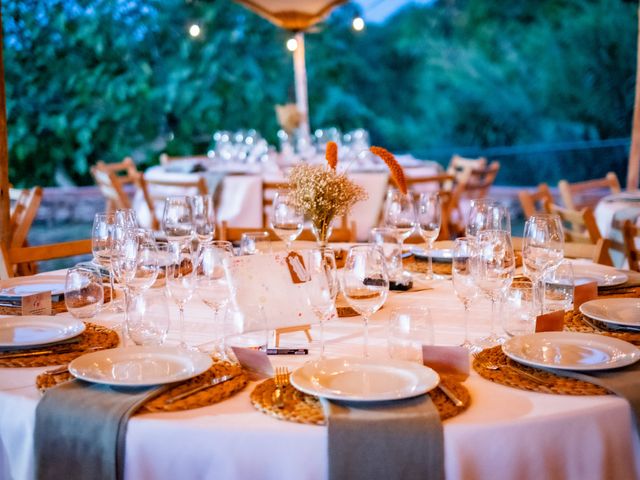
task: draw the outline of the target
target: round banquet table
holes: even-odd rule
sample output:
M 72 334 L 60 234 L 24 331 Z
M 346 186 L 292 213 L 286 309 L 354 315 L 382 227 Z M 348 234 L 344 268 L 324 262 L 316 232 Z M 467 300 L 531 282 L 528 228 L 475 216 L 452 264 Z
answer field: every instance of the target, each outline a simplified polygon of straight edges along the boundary
M 447 479 L 627 479 L 640 477 L 640 445 L 633 429 L 630 410 L 625 401 L 613 395 L 580 397 L 528 392 L 491 383 L 472 371 L 465 384 L 471 393 L 472 403 L 466 412 L 444 422 L 445 462 Z M 215 405 L 183 412 L 142 414 L 131 418 L 127 431 L 125 473 L 127 479 L 215 478 L 220 479 L 327 479 L 327 431 L 325 427 L 292 423 L 272 418 L 254 409 L 248 400 L 255 383 L 250 383 L 244 390 L 233 397 Z M 35 377 L 47 368 L 0 368 L 0 478 L 25 480 L 33 477 L 33 446 L 34 412 L 40 396 L 34 385 Z M 385 325 L 392 309 L 400 305 L 428 305 L 432 312 L 436 344 L 455 345 L 462 341 L 463 323 L 462 307 L 454 294 L 450 279 L 430 283 L 433 289 L 419 292 L 391 293 L 383 309 L 374 315 L 370 323 L 371 356 L 386 358 Z M 333 319 L 325 325 L 328 355 L 361 355 L 362 321 L 360 317 Z M 194 299 L 186 306 L 187 326 L 191 343 L 208 341 L 212 321 L 210 309 Z M 481 300 L 473 304 L 470 320 L 471 338 L 487 334 L 489 303 Z M 275 366 L 284 365 L 294 369 L 305 361 L 317 358 L 317 343 L 312 342 L 309 356 L 269 356 Z M 302 332 L 283 336 L 281 346 L 307 346 Z M 94 321 L 107 326 L 117 326 L 123 314 L 101 314 Z M 178 332 L 171 329 L 167 343 L 177 343 Z M 177 311 L 172 307 L 171 318 L 176 319 Z
M 173 161 L 169 166 L 158 165 L 150 168 L 145 172 L 145 178 L 156 180 L 182 180 L 191 181 L 202 175 L 205 178 L 211 192 L 221 184 L 221 196 L 218 211 L 219 221 L 226 220 L 231 227 L 262 227 L 263 222 L 262 203 L 262 181 L 277 182 L 286 182 L 286 177 L 276 164 L 268 164 L 261 167 L 256 165 L 206 165 L 207 171 L 191 173 L 195 161 L 185 160 Z M 367 241 L 370 229 L 378 223 L 380 210 L 387 190 L 389 176 L 387 167 L 379 164 L 365 166 L 349 166 L 349 177 L 367 192 L 368 198 L 355 204 L 350 213 L 350 219 L 357 219 L 357 237 L 359 241 Z M 438 163 L 430 161 L 420 161 L 410 158 L 399 157 L 399 161 L 405 165 L 407 176 L 428 176 L 437 174 L 442 170 Z M 150 227 L 150 214 L 141 192 L 137 192 L 132 204 L 142 226 Z M 164 187 L 149 186 L 154 189 L 161 188 L 160 192 L 154 192 L 163 196 L 193 194 L 196 190 L 188 191 L 174 187 Z M 163 202 L 158 202 L 155 206 L 157 218 L 162 218 Z

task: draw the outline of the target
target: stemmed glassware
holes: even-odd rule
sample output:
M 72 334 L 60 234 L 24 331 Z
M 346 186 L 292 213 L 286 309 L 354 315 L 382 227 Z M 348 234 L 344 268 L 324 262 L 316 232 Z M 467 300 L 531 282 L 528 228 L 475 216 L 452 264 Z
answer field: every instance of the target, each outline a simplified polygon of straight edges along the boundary
M 386 300 L 388 294 L 389 282 L 384 254 L 379 247 L 370 245 L 351 246 L 345 263 L 342 288 L 343 295 L 351 307 L 359 313 L 364 318 L 364 333 L 363 356 L 368 358 L 368 324 L 370 316 L 379 310 Z
M 186 304 L 192 297 L 195 289 L 196 277 L 195 273 L 197 256 L 193 252 L 189 242 L 184 243 L 174 242 L 170 244 L 172 251 L 171 260 L 166 269 L 166 281 L 165 285 L 167 294 L 174 302 L 177 306 L 179 311 L 180 348 L 189 348 L 186 342 L 184 319 L 184 309 Z
M 192 211 L 193 231 L 197 237 L 200 244 L 211 242 L 214 237 L 216 225 L 215 220 L 215 211 L 213 197 L 212 195 L 197 195 L 190 198 Z
M 512 281 L 515 268 L 515 259 L 510 234 L 502 230 L 485 230 L 479 232 L 475 239 L 474 250 L 473 273 L 475 282 L 480 291 L 491 300 L 491 332 L 489 336 L 481 340 L 481 345 L 491 346 L 501 342 L 501 338 L 495 332 L 496 316 L 496 305 L 502 298 Z
M 534 283 L 534 288 L 536 311 L 544 314 L 544 275 L 562 262 L 564 254 L 564 235 L 562 223 L 560 217 L 555 214 L 537 214 L 530 217 L 525 224 L 523 244 L 523 264 L 525 273 Z
M 273 201 L 272 210 L 270 217 L 270 225 L 276 235 L 286 243 L 286 249 L 290 251 L 292 242 L 299 236 L 302 231 L 304 222 L 304 215 L 296 210 L 289 196 L 286 191 L 278 191 L 275 196 Z
M 468 321 L 470 306 L 477 295 L 478 289 L 475 283 L 472 270 L 473 254 L 473 245 L 471 241 L 464 237 L 455 239 L 452 257 L 452 279 L 455 292 L 459 300 L 463 303 L 464 309 L 464 340 L 461 346 L 473 351 L 477 349 L 469 340 L 468 333 Z
M 385 203 L 384 214 L 384 224 L 388 227 L 394 228 L 402 250 L 404 240 L 412 234 L 416 224 L 416 214 L 413 199 L 411 193 L 404 194 L 395 189 L 389 189 Z
M 416 211 L 416 224 L 422 237 L 425 241 L 427 245 L 429 257 L 427 278 L 431 279 L 434 278 L 433 269 L 432 253 L 433 245 L 440 232 L 442 217 L 442 210 L 439 196 L 437 192 L 425 192 L 420 194 L 417 198 Z
M 224 319 L 220 322 L 220 311 L 226 308 L 229 300 L 229 288 L 227 284 L 223 263 L 224 259 L 234 256 L 232 243 L 226 241 L 214 241 L 201 246 L 195 273 L 195 288 L 198 296 L 214 313 L 214 336 L 216 341 L 222 338 L 222 346 L 216 347 L 215 356 L 223 359 L 227 358 L 224 342 Z
M 476 237 L 480 231 L 487 230 L 501 230 L 511 233 L 511 225 L 509 212 L 507 208 L 495 200 L 488 198 L 472 199 L 465 229 L 465 233 L 466 237 L 472 239 Z
M 162 221 L 162 228 L 167 238 L 171 242 L 184 242 L 190 239 L 193 229 L 193 212 L 192 205 L 187 196 L 176 196 L 174 197 L 168 197 L 165 202 Z
M 335 255 L 332 249 L 310 249 L 306 260 L 309 279 L 306 286 L 308 302 L 320 322 L 320 357 L 323 358 L 325 353 L 324 332 L 324 323 L 335 311 L 335 302 L 339 287 L 337 275 Z
M 114 271 L 112 263 L 112 258 L 116 247 L 115 243 L 116 237 L 116 218 L 115 213 L 95 213 L 92 231 L 92 251 L 95 263 L 107 269 L 109 273 L 110 293 L 110 299 L 109 306 L 103 309 L 103 311 L 108 310 L 114 312 L 122 311 L 117 307 L 115 292 L 114 275 Z

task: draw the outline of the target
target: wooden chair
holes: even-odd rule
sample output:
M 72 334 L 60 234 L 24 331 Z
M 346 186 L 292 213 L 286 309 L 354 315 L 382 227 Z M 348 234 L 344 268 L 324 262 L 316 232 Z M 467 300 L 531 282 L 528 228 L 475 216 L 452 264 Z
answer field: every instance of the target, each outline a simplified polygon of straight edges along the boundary
M 558 187 L 562 201 L 566 208 L 573 210 L 578 210 L 587 207 L 594 207 L 603 196 L 613 193 L 617 193 L 621 192 L 621 187 L 617 176 L 614 172 L 610 172 L 603 178 L 574 183 L 570 183 L 563 179 L 558 183 Z
M 122 181 L 119 176 L 110 169 L 105 167 L 106 164 L 98 164 L 91 168 L 91 174 L 100 191 L 106 200 L 106 211 L 110 212 L 119 209 L 127 209 L 131 208 L 131 200 L 124 190 Z M 124 177 L 126 181 L 129 178 Z
M 425 192 L 437 192 L 440 199 L 442 211 L 441 227 L 438 240 L 447 240 L 451 238 L 452 222 L 455 223 L 455 210 L 453 193 L 456 183 L 456 177 L 451 174 L 440 174 L 438 175 L 407 177 L 406 182 L 408 190 L 414 192 L 415 195 Z M 418 238 L 414 236 L 407 239 L 408 243 Z M 423 242 L 422 237 L 418 241 Z
M 270 211 L 273 205 L 274 198 L 277 192 L 290 189 L 289 183 L 285 182 L 274 182 L 262 181 L 262 201 L 263 221 L 263 225 L 265 228 L 269 226 L 269 219 Z
M 553 198 L 551 191 L 546 183 L 540 183 L 535 191 L 525 190 L 521 190 L 517 193 L 526 219 L 537 213 L 545 213 L 545 202 L 553 203 Z
M 447 174 L 454 175 L 459 182 L 466 182 L 471 174 L 471 170 L 477 170 L 485 168 L 487 165 L 487 160 L 485 157 L 471 158 L 466 158 L 456 154 L 454 154 L 451 158 L 446 171 Z
M 640 272 L 640 250 L 638 247 L 637 242 L 640 238 L 640 229 L 635 223 L 630 220 L 626 220 L 623 225 L 622 232 L 623 232 L 624 244 L 626 256 L 629 264 L 629 269 L 633 271 Z
M 4 246 L 0 245 L 1 254 L 0 257 L 0 279 L 6 279 L 15 276 L 15 266 L 21 264 L 88 254 L 92 254 L 92 243 L 91 239 L 82 239 L 73 241 L 43 245 L 24 247 L 12 247 L 8 249 Z
M 10 197 L 12 204 L 10 214 L 10 225 L 11 235 L 9 245 L 11 247 L 19 247 L 28 246 L 28 234 L 35 219 L 42 199 L 43 191 L 41 187 L 37 186 L 29 189 L 10 189 Z M 37 270 L 35 263 L 29 262 L 16 265 L 16 273 L 19 275 L 26 275 L 35 274 Z
M 545 204 L 545 208 L 548 213 L 556 213 L 560 218 L 564 227 L 565 241 L 570 242 L 595 244 L 602 238 L 594 217 L 593 211 L 589 208 L 585 208 L 579 211 L 564 208 L 547 201 Z
M 485 167 L 472 169 L 465 181 L 461 181 L 456 188 L 459 192 L 457 200 L 464 198 L 471 200 L 486 197 L 498 174 L 500 167 L 500 163 L 495 161 Z
M 200 195 L 209 195 L 207 184 L 205 178 L 200 176 L 194 179 L 178 180 L 150 179 L 140 172 L 137 176 L 137 185 L 141 190 L 150 213 L 151 223 L 151 228 L 155 230 L 160 230 L 160 220 L 156 212 L 157 203 L 164 202 L 167 196 L 180 194 L 187 195 L 195 194 Z M 166 193 L 171 190 L 173 193 Z
M 183 160 L 190 160 L 202 162 L 207 162 L 212 160 L 207 156 L 203 155 L 181 156 L 170 156 L 166 153 L 162 153 L 159 157 L 160 164 L 164 166 L 169 165 L 171 162 Z

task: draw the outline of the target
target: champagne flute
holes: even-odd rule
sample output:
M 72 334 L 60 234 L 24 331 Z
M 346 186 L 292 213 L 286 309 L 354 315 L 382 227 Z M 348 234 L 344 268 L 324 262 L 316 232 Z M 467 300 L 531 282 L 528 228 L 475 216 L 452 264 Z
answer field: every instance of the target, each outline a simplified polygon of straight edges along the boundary
M 564 251 L 564 234 L 561 219 L 557 214 L 537 214 L 531 216 L 525 223 L 523 245 L 523 264 L 525 273 L 534 283 L 534 288 L 536 311 L 543 315 L 544 312 L 544 274 L 559 265 L 563 261 Z
M 171 242 L 186 242 L 191 236 L 193 228 L 193 212 L 191 203 L 188 197 L 182 196 L 176 196 L 174 197 L 168 197 L 165 202 L 162 221 L 162 228 L 167 238 Z
M 219 317 L 220 311 L 227 307 L 230 292 L 226 279 L 223 264 L 224 259 L 234 256 L 232 243 L 226 241 L 215 241 L 202 245 L 196 267 L 195 289 L 198 296 L 214 313 L 214 333 L 215 341 L 222 339 L 223 345 L 215 348 L 215 356 L 223 360 L 227 359 L 226 350 L 224 343 L 224 320 L 220 322 Z
M 215 211 L 213 197 L 212 195 L 195 195 L 197 196 L 190 197 L 193 220 L 193 230 L 201 244 L 213 241 L 216 226 L 215 221 Z
M 102 311 L 121 312 L 116 300 L 114 278 L 114 272 L 112 262 L 112 258 L 115 247 L 115 238 L 116 218 L 115 213 L 95 213 L 92 229 L 92 251 L 95 263 L 107 269 L 109 273 L 110 299 L 109 306 Z
M 379 310 L 386 300 L 389 288 L 389 282 L 384 254 L 379 247 L 371 245 L 351 246 L 345 263 L 342 290 L 343 294 L 349 305 L 363 317 L 364 325 L 363 357 L 368 358 L 368 324 L 370 316 Z
M 510 234 L 501 230 L 485 230 L 479 232 L 475 240 L 473 268 L 474 280 L 481 292 L 491 300 L 491 330 L 489 336 L 480 341 L 482 346 L 492 346 L 503 341 L 495 332 L 496 316 L 496 305 L 502 298 L 512 281 L 515 268 L 515 259 Z
M 296 210 L 292 201 L 286 191 L 278 191 L 275 196 L 273 202 L 272 211 L 270 217 L 270 225 L 276 235 L 286 243 L 286 249 L 290 251 L 292 242 L 299 236 L 303 229 L 304 217 L 301 213 Z
M 167 265 L 165 286 L 167 294 L 174 302 L 177 306 L 179 311 L 179 325 L 180 347 L 185 348 L 189 348 L 186 342 L 186 335 L 184 317 L 184 309 L 187 302 L 192 298 L 195 287 L 196 256 L 193 254 L 190 243 L 179 243 L 175 242 L 171 244 L 172 254 L 172 261 Z
M 415 208 L 411 193 L 404 194 L 395 189 L 388 189 L 387 196 L 385 203 L 384 214 L 384 222 L 385 226 L 394 228 L 402 250 L 404 240 L 412 234 L 416 224 L 416 215 Z M 407 271 L 406 275 L 410 275 Z
M 416 222 L 420 234 L 425 241 L 429 252 L 428 273 L 427 278 L 431 279 L 436 278 L 433 273 L 433 263 L 432 256 L 433 244 L 437 238 L 440 232 L 442 215 L 442 210 L 439 196 L 437 192 L 425 192 L 418 195 L 416 209 Z
M 470 306 L 477 295 L 478 289 L 475 283 L 472 272 L 473 242 L 463 236 L 455 240 L 454 244 L 452 262 L 452 280 L 455 292 L 459 300 L 463 303 L 464 311 L 464 342 L 460 345 L 474 352 L 477 348 L 469 341 L 468 334 L 468 321 Z
M 329 319 L 335 311 L 335 302 L 339 287 L 334 250 L 328 249 L 310 249 L 307 254 L 306 263 L 309 280 L 306 285 L 307 300 L 314 313 L 318 318 L 320 322 L 320 357 L 324 358 L 325 353 L 324 332 L 324 322 Z

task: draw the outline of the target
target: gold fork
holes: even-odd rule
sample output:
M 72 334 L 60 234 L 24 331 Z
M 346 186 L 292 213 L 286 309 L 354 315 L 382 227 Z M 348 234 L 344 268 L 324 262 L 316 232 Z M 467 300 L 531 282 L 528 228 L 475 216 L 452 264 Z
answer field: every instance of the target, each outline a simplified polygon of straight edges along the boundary
M 275 373 L 274 380 L 276 387 L 274 391 L 272 396 L 272 400 L 275 406 L 279 408 L 283 408 L 284 404 L 283 388 L 289 384 L 289 373 L 287 367 L 276 367 Z
M 488 370 L 499 370 L 505 368 L 510 370 L 540 385 L 548 386 L 548 382 L 545 380 L 535 375 L 508 363 L 500 364 L 495 363 L 487 359 L 480 357 L 478 353 L 474 353 L 474 357 L 479 363 L 482 367 Z

